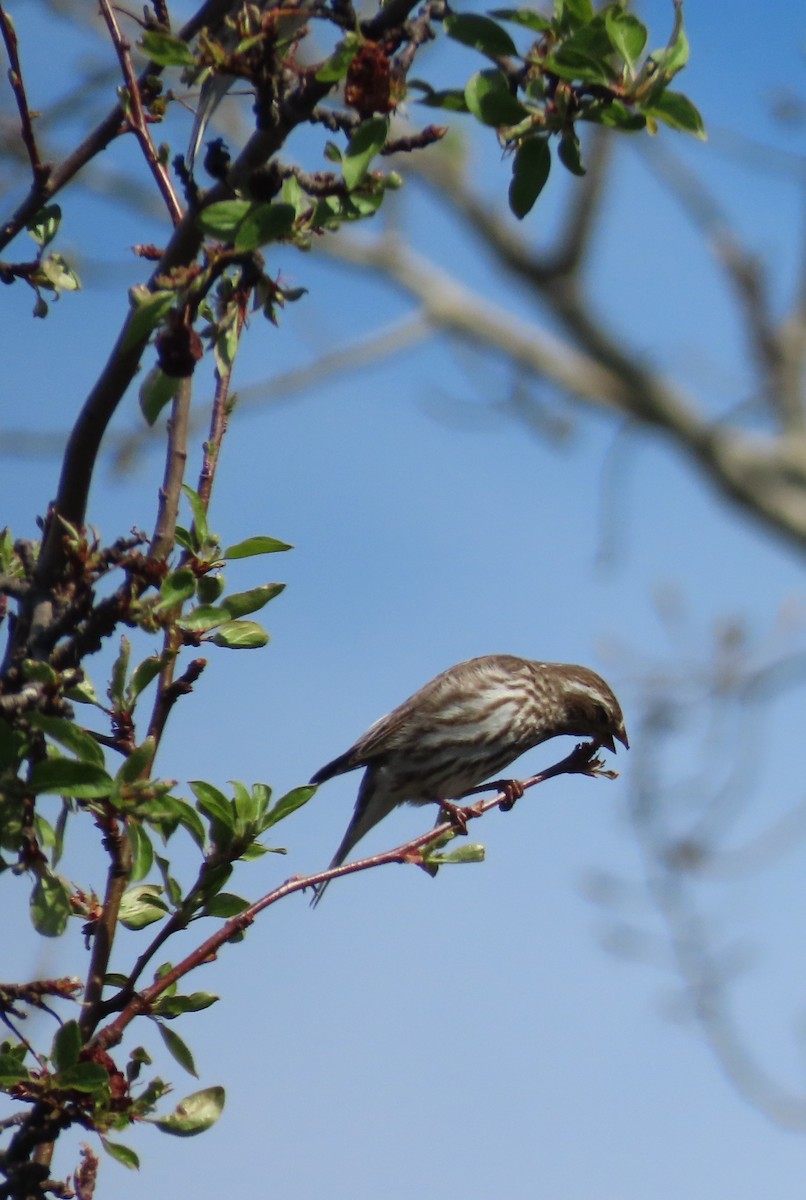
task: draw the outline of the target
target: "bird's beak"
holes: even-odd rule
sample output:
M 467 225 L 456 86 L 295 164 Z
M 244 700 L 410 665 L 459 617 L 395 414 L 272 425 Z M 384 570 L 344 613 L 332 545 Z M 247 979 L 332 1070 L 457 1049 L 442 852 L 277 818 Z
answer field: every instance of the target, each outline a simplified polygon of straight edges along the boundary
M 626 732 L 623 726 L 613 734 L 608 734 L 600 739 L 600 744 L 614 753 L 616 752 L 615 740 L 617 739 L 626 749 L 629 749 L 629 743 Z

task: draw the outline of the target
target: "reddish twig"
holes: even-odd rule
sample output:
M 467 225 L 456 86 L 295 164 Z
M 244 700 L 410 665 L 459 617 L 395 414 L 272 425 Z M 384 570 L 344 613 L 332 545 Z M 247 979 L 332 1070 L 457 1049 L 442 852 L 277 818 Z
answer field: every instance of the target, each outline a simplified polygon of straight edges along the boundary
M 10 64 L 8 74 L 9 81 L 16 100 L 20 117 L 21 137 L 27 151 L 32 171 L 34 188 L 39 189 L 47 182 L 52 170 L 51 164 L 42 162 L 37 145 L 33 127 L 33 115 L 28 104 L 19 56 L 17 36 L 11 19 L 0 4 L 0 32 L 6 47 Z
M 168 989 L 198 966 L 214 960 L 222 947 L 249 927 L 260 913 L 287 896 L 325 883 L 331 879 L 364 871 L 390 863 L 410 863 L 423 866 L 426 849 L 457 830 L 455 820 L 446 820 L 429 831 L 391 850 L 304 877 L 292 877 L 229 920 L 184 959 L 128 1001 L 117 1017 L 95 1035 L 92 1044 L 95 1048 L 106 1049 L 120 1042 L 126 1029 L 136 1016 L 148 1014 L 155 1001 Z M 584 743 L 579 745 L 564 759 L 521 783 L 525 790 L 562 774 L 578 773 L 593 776 L 614 777 L 612 772 L 605 771 L 597 754 L 599 747 L 592 743 Z M 494 808 L 511 807 L 511 793 L 503 791 L 494 796 L 461 809 L 463 822 L 478 818 Z
M 174 226 L 178 225 L 183 216 L 183 209 L 164 164 L 160 159 L 149 130 L 147 118 L 143 107 L 140 83 L 135 73 L 131 59 L 130 44 L 121 31 L 116 15 L 109 0 L 100 0 L 100 7 L 110 33 L 121 67 L 128 97 L 127 118 L 129 127 L 136 136 L 149 167 L 166 204 Z

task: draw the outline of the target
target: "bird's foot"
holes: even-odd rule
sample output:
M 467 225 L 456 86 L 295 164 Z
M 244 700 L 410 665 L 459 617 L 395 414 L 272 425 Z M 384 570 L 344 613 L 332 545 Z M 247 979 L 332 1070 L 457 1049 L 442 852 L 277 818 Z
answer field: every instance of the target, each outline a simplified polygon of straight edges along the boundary
M 440 806 L 440 818 L 444 814 L 454 827 L 458 834 L 466 836 L 468 831 L 467 822 L 468 819 L 464 809 L 459 805 L 447 800 L 442 800 L 438 802 Z

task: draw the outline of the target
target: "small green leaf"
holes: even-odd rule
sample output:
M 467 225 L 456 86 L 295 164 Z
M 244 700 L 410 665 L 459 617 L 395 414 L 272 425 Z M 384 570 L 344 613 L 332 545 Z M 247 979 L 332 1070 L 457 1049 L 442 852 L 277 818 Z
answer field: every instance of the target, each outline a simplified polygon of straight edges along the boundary
M 78 1062 L 82 1041 L 79 1025 L 75 1019 L 63 1023 L 57 1031 L 52 1042 L 51 1059 L 58 1072 L 62 1072 Z
M 103 707 L 99 701 L 93 685 L 90 680 L 85 678 L 65 691 L 66 697 L 76 703 L 83 703 Z
M 190 786 L 196 798 L 197 808 L 217 825 L 221 826 L 230 835 L 234 834 L 235 822 L 235 815 L 231 803 L 224 794 L 212 785 L 202 780 L 190 781 Z
M 232 649 L 254 649 L 264 647 L 269 642 L 269 635 L 257 622 L 237 620 L 228 622 L 220 626 L 210 640 L 217 646 Z
M 137 698 L 145 689 L 159 674 L 165 664 L 165 659 L 159 655 L 152 655 L 140 662 L 133 672 L 126 691 L 126 697 L 129 707 L 133 707 Z
M 143 33 L 140 42 L 143 52 L 156 64 L 165 67 L 177 66 L 182 67 L 195 67 L 195 58 L 186 43 L 180 39 L 168 33 L 152 29 Z
M 227 200 L 211 204 L 201 212 L 197 218 L 197 222 L 205 233 L 223 240 L 232 240 L 240 224 L 252 206 L 251 202 L 242 200 Z
M 0 1053 L 0 1088 L 8 1089 L 16 1084 L 29 1078 L 29 1072 L 22 1064 L 21 1060 L 17 1055 L 9 1053 Z
M 162 888 L 155 884 L 139 884 L 125 891 L 120 904 L 119 921 L 127 928 L 133 930 L 141 929 L 163 918 L 169 910 L 162 893 Z
M 263 832 L 284 819 L 308 802 L 318 789 L 313 785 L 304 785 L 291 790 L 278 800 L 261 821 L 259 832 Z
M 555 54 L 546 58 L 543 62 L 543 69 L 566 80 L 597 83 L 607 86 L 614 82 L 614 73 L 606 62 L 567 44 L 559 47 Z
M 56 235 L 62 218 L 62 212 L 59 204 L 44 205 L 26 225 L 26 229 L 36 243 L 43 247 L 48 245 Z
M 40 875 L 35 883 L 30 900 L 30 912 L 34 927 L 42 936 L 53 937 L 61 936 L 65 930 L 72 911 L 69 886 L 62 878 L 48 872 Z
M 193 518 L 193 526 L 197 544 L 201 545 L 209 540 L 210 534 L 206 509 L 204 504 L 198 493 L 187 485 L 183 483 L 182 490 L 189 502 Z
M 58 794 L 79 799 L 92 799 L 106 796 L 111 792 L 113 785 L 112 779 L 102 767 L 94 763 L 84 762 L 63 758 L 55 758 L 41 761 L 35 764 L 31 773 L 30 785 L 34 794 Z
M 222 605 L 234 620 L 262 608 L 270 601 L 282 592 L 286 585 L 282 583 L 271 583 L 258 586 L 247 591 L 232 594 L 226 597 Z
M 320 66 L 316 73 L 316 79 L 320 82 L 336 82 L 345 77 L 354 58 L 363 43 L 363 39 L 356 33 L 348 33 L 344 39 L 337 47 L 333 54 Z
M 239 914 L 249 907 L 249 901 L 232 893 L 220 892 L 206 903 L 201 911 L 201 916 L 214 917 L 228 919 Z
M 76 755 L 81 761 L 94 763 L 103 767 L 105 761 L 102 747 L 90 733 L 70 720 L 33 711 L 25 715 L 27 721 Z
M 495 18 L 508 21 L 522 26 L 539 33 L 552 29 L 552 23 L 550 19 L 531 9 L 512 9 L 505 8 L 491 11 L 490 15 Z
M 180 628 L 192 632 L 206 632 L 232 619 L 228 607 L 222 606 L 200 605 L 186 613 L 178 623 Z
M 701 114 L 689 99 L 681 93 L 665 90 L 654 101 L 653 106 L 643 109 L 645 116 L 662 122 L 671 128 L 692 134 L 701 140 L 708 140 Z
M 75 1090 L 88 1093 L 100 1092 L 108 1089 L 109 1077 L 107 1070 L 98 1063 L 88 1062 L 78 1062 L 59 1073 L 58 1083 L 61 1088 Z
M 488 17 L 476 14 L 465 13 L 449 15 L 444 22 L 445 31 L 452 39 L 477 50 L 488 57 L 495 58 L 518 56 L 517 47 L 508 33 L 493 20 Z
M 192 597 L 195 591 L 195 577 L 193 571 L 188 567 L 181 567 L 171 573 L 163 580 L 160 590 L 161 599 L 157 607 L 161 610 L 171 609 L 180 605 L 186 600 Z
M 216 1086 L 201 1090 L 185 1098 L 167 1118 L 159 1119 L 153 1122 L 164 1132 L 177 1136 L 193 1136 L 210 1128 L 219 1118 L 224 1107 L 225 1093 L 223 1087 Z
M 178 995 L 168 996 L 164 995 L 154 1002 L 153 1011 L 163 1018 L 172 1019 L 190 1013 L 203 1011 L 219 1001 L 219 996 L 206 992 L 197 992 L 186 996 Z
M 101 1135 L 101 1142 L 106 1152 L 114 1159 L 129 1169 L 139 1169 L 140 1163 L 139 1158 L 134 1150 L 120 1143 L 113 1142 Z
M 485 847 L 481 844 L 466 844 L 455 850 L 445 853 L 425 854 L 425 861 L 429 864 L 437 865 L 475 863 L 483 862 L 485 858 Z
M 285 239 L 291 235 L 296 215 L 294 206 L 276 201 L 275 203 L 254 204 L 240 224 L 234 239 L 234 249 L 243 252 L 248 252 L 259 248 L 269 243 Z
M 120 649 L 112 668 L 108 693 L 108 697 L 114 709 L 119 712 L 123 708 L 125 687 L 131 650 L 131 642 L 123 635 L 120 641 Z
M 290 550 L 292 546 L 275 538 L 264 536 L 256 536 L 244 540 L 229 547 L 223 551 L 222 558 L 230 560 Z
M 149 736 L 125 758 L 115 777 L 115 783 L 119 789 L 122 785 L 134 783 L 143 777 L 143 773 L 150 765 L 156 753 L 156 742 L 154 736 Z
M 519 219 L 525 217 L 534 205 L 549 176 L 551 164 L 551 155 L 547 139 L 543 137 L 534 137 L 522 142 L 514 157 L 512 178 L 509 189 L 509 203 L 511 211 Z
M 153 292 L 141 285 L 129 291 L 129 299 L 132 310 L 129 316 L 121 348 L 124 352 L 147 339 L 152 330 L 159 326 L 176 302 L 177 297 L 174 292 L 165 290 Z
M 425 94 L 417 102 L 425 106 L 444 109 L 448 111 L 461 112 L 469 112 L 462 89 L 449 89 L 437 90 L 423 80 L 408 80 L 408 88 L 420 90 Z
M 556 0 L 555 6 L 558 17 L 568 25 L 575 25 L 586 24 L 592 21 L 594 17 L 594 8 L 591 0 Z
M 615 5 L 610 5 L 603 12 L 606 30 L 611 43 L 631 71 L 644 51 L 647 40 L 647 29 L 637 17 Z
M 62 255 L 54 253 L 45 258 L 40 264 L 36 277 L 42 286 L 50 287 L 55 291 L 75 291 L 81 289 L 81 282 L 77 273 Z
M 563 134 L 560 140 L 558 148 L 558 156 L 565 167 L 573 174 L 579 176 L 585 175 L 586 170 L 582 162 L 579 139 L 575 131 L 571 129 Z
M 381 150 L 385 144 L 388 135 L 389 125 L 389 117 L 371 117 L 361 123 L 352 136 L 345 153 L 342 165 L 343 176 L 349 190 L 353 191 L 363 180 L 366 175 L 372 160 Z
M 465 89 L 465 98 L 469 111 L 483 124 L 494 127 L 511 126 L 517 124 L 530 114 L 512 93 L 507 77 L 499 70 L 486 70 L 475 74 L 471 77 Z
M 148 425 L 153 426 L 163 409 L 168 404 L 172 402 L 179 388 L 179 378 L 175 376 L 168 376 L 159 366 L 153 366 L 146 375 L 139 390 L 139 403 L 142 415 Z
M 150 872 L 154 859 L 154 852 L 152 843 L 146 831 L 139 823 L 132 821 L 129 825 L 128 833 L 132 852 L 132 865 L 129 878 L 132 883 L 137 883 L 146 877 Z
M 172 1057 L 191 1075 L 198 1078 L 198 1074 L 191 1051 L 181 1037 L 172 1029 L 161 1022 L 157 1021 L 157 1026 L 164 1043 Z

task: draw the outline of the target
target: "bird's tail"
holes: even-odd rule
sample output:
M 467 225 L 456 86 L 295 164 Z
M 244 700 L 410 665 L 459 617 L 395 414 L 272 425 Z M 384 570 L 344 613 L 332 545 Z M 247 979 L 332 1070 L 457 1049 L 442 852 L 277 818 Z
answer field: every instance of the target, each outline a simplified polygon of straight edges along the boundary
M 400 799 L 385 786 L 383 775 L 368 768 L 360 786 L 353 815 L 343 838 L 328 868 L 330 870 L 342 865 L 352 849 L 376 824 L 393 811 Z M 317 783 L 353 768 L 343 764 L 347 756 L 342 756 L 321 769 L 312 779 L 312 783 Z M 313 908 L 319 903 L 330 880 L 326 880 L 316 888 L 316 892 L 311 902 Z
M 187 154 L 186 159 L 186 165 L 189 172 L 193 171 L 195 160 L 199 152 L 209 122 L 214 112 L 234 82 L 234 77 L 226 75 L 215 75 L 209 79 L 202 85 Z

